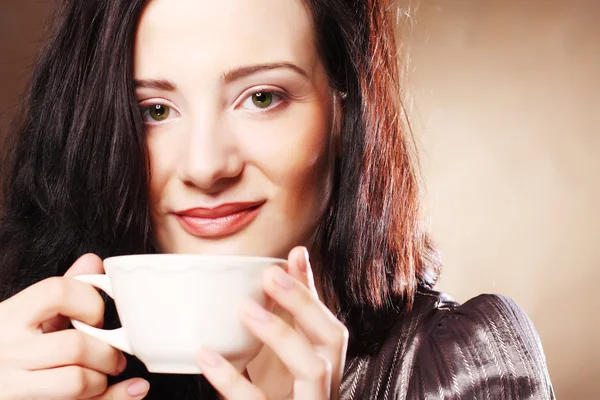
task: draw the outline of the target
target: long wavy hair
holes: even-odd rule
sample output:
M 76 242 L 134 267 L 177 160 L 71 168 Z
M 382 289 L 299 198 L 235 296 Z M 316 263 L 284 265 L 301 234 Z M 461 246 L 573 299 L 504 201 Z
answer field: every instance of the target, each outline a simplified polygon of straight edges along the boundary
M 149 207 L 149 164 L 142 121 L 133 86 L 133 45 L 138 22 L 147 0 L 64 0 L 53 16 L 49 39 L 34 70 L 18 128 L 5 144 L 2 213 L 0 221 L 0 301 L 46 277 L 62 275 L 80 255 L 91 251 L 102 257 L 153 252 Z M 390 315 L 409 310 L 418 286 L 432 287 L 439 273 L 439 261 L 421 222 L 419 185 L 414 144 L 403 108 L 393 0 L 303 0 L 313 18 L 315 38 L 333 89 L 341 94 L 343 115 L 341 123 L 342 151 L 335 165 L 334 190 L 329 208 L 317 232 L 321 263 L 317 278 L 322 285 L 326 304 L 336 304 L 334 311 L 350 330 L 349 356 L 375 351 L 393 320 Z M 215 394 L 203 377 L 149 374 L 138 361 L 132 358 L 126 371 L 117 380 L 140 375 L 151 381 L 150 398 L 192 399 Z M 119 325 L 114 307 L 108 304 L 106 325 Z

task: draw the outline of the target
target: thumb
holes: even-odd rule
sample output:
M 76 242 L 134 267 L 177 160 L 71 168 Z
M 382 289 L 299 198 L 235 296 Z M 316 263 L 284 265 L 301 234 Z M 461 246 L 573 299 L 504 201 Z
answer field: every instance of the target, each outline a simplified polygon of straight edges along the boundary
M 103 262 L 97 255 L 89 253 L 82 256 L 74 262 L 72 266 L 68 269 L 64 276 L 64 277 L 71 278 L 77 275 L 90 274 L 100 274 L 104 272 Z M 69 319 L 59 315 L 42 323 L 42 331 L 45 333 L 53 332 L 67 328 L 69 324 Z
M 101 395 L 88 399 L 91 400 L 139 400 L 144 398 L 148 393 L 150 387 L 148 382 L 146 380 L 139 378 L 133 378 L 118 383 L 111 386 Z

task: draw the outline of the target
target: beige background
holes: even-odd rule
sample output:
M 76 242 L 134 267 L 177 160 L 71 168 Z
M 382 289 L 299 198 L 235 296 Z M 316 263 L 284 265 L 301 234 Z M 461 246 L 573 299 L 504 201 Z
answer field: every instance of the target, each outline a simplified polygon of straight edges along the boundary
M 416 2 L 401 1 L 411 18 L 401 17 L 412 56 L 410 80 L 414 102 L 411 114 L 422 150 L 422 158 L 432 232 L 444 258 L 445 268 L 438 286 L 462 301 L 482 292 L 504 293 L 515 299 L 530 315 L 541 336 L 558 399 L 600 399 L 600 300 L 596 290 L 600 272 L 600 212 L 600 1 L 514 0 L 421 0 L 415 10 Z
M 482 292 L 504 293 L 514 298 L 529 314 L 540 332 L 558 399 L 600 399 L 600 316 L 600 301 L 595 289 L 599 274 L 600 217 L 596 207 L 600 206 L 600 121 L 600 0 L 420 0 L 400 0 L 408 15 L 401 16 L 406 46 L 410 47 L 411 60 L 409 80 L 413 101 L 411 114 L 421 149 L 431 229 L 444 257 L 445 267 L 439 286 L 461 301 Z M 0 132 L 5 132 L 9 118 L 28 78 L 28 71 L 42 34 L 42 22 L 52 7 L 52 0 L 0 0 Z

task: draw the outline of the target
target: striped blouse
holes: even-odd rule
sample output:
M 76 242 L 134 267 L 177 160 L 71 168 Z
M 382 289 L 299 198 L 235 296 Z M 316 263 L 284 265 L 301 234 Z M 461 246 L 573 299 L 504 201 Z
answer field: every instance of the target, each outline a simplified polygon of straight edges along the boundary
M 357 356 L 347 360 L 340 395 L 341 400 L 368 399 L 448 399 L 456 400 L 521 399 L 555 399 L 539 337 L 531 322 L 522 309 L 507 297 L 496 295 L 481 295 L 460 306 L 442 293 L 420 289 L 411 312 L 398 317 L 379 352 L 373 356 Z

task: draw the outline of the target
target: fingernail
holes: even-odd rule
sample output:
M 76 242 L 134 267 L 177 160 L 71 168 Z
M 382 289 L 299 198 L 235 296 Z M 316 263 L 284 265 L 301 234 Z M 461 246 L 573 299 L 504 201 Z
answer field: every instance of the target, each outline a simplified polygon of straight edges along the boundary
M 292 288 L 294 284 L 294 279 L 288 274 L 284 271 L 280 269 L 277 269 L 274 274 L 274 280 L 276 284 L 282 288 L 287 290 Z
M 134 398 L 140 398 L 141 396 L 145 396 L 148 393 L 150 386 L 148 382 L 144 380 L 139 380 L 131 384 L 127 389 L 127 391 L 130 396 Z
M 125 356 L 121 353 L 119 362 L 118 367 L 118 372 L 121 373 L 126 369 L 127 364 L 127 360 Z
M 217 367 L 221 364 L 222 360 L 221 356 L 214 352 L 208 349 L 203 348 L 200 352 L 199 355 L 199 359 L 201 363 L 212 367 Z
M 268 311 L 263 308 L 252 300 L 247 300 L 245 304 L 245 310 L 247 314 L 256 320 L 261 321 L 259 322 L 264 322 L 268 321 L 270 316 Z

